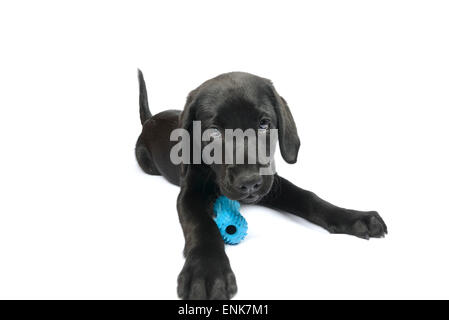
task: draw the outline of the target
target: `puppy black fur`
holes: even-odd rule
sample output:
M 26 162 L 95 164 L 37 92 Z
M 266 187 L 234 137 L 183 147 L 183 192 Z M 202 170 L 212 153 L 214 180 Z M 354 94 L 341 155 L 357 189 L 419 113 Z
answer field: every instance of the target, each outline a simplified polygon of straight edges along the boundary
M 260 164 L 223 165 L 189 164 L 174 165 L 170 160 L 170 149 L 178 142 L 169 140 L 172 129 L 181 128 L 191 131 L 193 120 L 200 120 L 202 129 L 213 128 L 221 132 L 225 129 L 259 129 L 262 122 L 278 130 L 280 150 L 285 162 L 295 163 L 300 145 L 295 123 L 286 102 L 276 91 L 271 81 L 248 73 L 236 72 L 223 74 L 205 82 L 189 94 L 183 111 L 167 110 L 153 116 L 149 110 L 145 82 L 140 69 L 138 75 L 140 87 L 140 116 L 143 127 L 135 149 L 137 160 L 141 168 L 148 174 L 164 176 L 168 181 L 181 187 L 177 202 L 177 208 L 185 239 L 184 254 L 186 258 L 185 264 L 178 278 L 178 295 L 184 299 L 229 299 L 236 293 L 237 287 L 235 277 L 224 249 L 224 242 L 213 219 L 213 202 L 221 194 L 244 203 L 254 203 L 300 216 L 326 229 L 331 233 L 343 233 L 367 239 L 371 237 L 383 237 L 387 232 L 387 226 L 376 211 L 365 212 L 341 208 L 333 205 L 321 199 L 313 193 L 302 189 L 276 174 L 261 176 L 257 174 Z

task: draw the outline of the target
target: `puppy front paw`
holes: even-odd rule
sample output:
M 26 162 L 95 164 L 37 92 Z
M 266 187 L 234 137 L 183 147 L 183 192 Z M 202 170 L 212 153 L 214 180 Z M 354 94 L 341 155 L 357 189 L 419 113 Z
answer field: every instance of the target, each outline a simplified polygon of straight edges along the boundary
M 387 226 L 381 217 L 376 211 L 372 211 L 364 212 L 362 211 L 348 210 L 349 215 L 351 218 L 339 225 L 330 227 L 329 230 L 332 233 L 342 233 L 356 236 L 363 239 L 376 238 L 384 237 L 388 232 Z
M 181 299 L 192 300 L 226 300 L 232 298 L 237 291 L 236 279 L 230 266 L 229 261 L 224 252 L 219 254 L 214 253 L 202 254 L 191 253 L 187 256 L 185 264 L 178 278 L 178 295 Z

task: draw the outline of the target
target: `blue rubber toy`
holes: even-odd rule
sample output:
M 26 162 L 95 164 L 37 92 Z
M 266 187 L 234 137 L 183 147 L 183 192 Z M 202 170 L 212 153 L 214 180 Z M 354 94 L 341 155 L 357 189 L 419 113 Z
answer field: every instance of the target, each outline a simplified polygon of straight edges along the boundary
M 239 243 L 244 239 L 247 234 L 248 225 L 246 221 L 239 211 L 240 207 L 240 202 L 232 200 L 224 196 L 219 196 L 214 204 L 214 208 L 213 208 L 215 215 L 214 219 L 226 244 L 235 245 Z

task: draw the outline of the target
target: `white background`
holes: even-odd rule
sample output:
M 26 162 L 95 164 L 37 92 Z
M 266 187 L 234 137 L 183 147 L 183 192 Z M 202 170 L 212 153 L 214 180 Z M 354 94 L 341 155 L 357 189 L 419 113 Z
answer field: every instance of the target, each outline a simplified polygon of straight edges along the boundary
M 136 68 L 141 68 L 146 78 L 152 112 L 183 107 L 188 92 L 207 79 L 224 72 L 245 71 L 269 78 L 290 104 L 302 142 L 298 164 L 288 165 L 278 156 L 277 171 L 295 183 L 340 206 L 364 210 L 379 210 L 391 231 L 386 238 L 367 241 L 344 235 L 332 235 L 298 218 L 255 206 L 241 210 L 249 224 L 249 236 L 241 245 L 226 248 L 240 288 L 236 299 L 387 298 L 449 298 L 448 218 L 448 187 L 449 27 L 449 7 L 446 1 L 256 1 L 1 1 L 0 10 L 0 298 L 176 299 L 176 278 L 183 265 L 183 238 L 175 206 L 178 189 L 161 178 L 144 174 L 136 163 L 132 149 L 140 130 Z

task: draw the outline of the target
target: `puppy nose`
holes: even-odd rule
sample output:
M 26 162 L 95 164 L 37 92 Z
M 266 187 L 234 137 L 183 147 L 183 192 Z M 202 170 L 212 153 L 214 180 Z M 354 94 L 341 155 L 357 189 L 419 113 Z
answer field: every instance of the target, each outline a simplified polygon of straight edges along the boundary
M 256 191 L 259 190 L 262 184 L 262 178 L 261 176 L 257 174 L 252 174 L 254 175 L 246 176 L 242 176 L 237 179 L 235 184 L 236 188 L 242 192 L 247 193 L 251 193 Z

